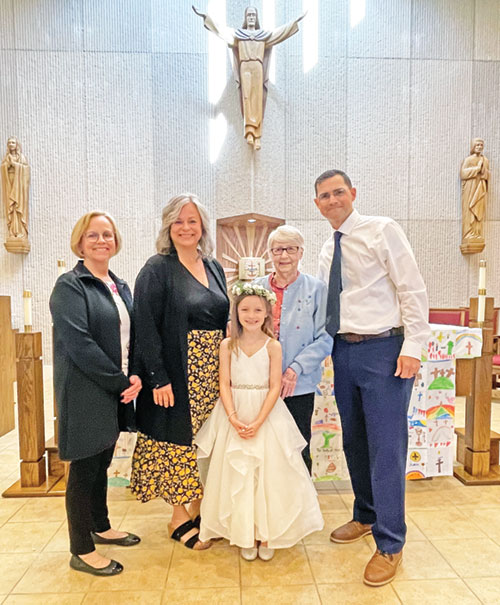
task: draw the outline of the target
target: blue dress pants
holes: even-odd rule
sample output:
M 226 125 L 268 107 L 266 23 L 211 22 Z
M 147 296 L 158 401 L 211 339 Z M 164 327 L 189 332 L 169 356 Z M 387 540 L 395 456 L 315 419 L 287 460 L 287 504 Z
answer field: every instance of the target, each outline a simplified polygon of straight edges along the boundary
M 395 336 L 350 343 L 336 336 L 333 351 L 335 396 L 341 418 L 344 449 L 355 497 L 352 519 L 364 524 L 373 524 L 372 531 L 378 549 L 389 554 L 398 553 L 403 547 L 406 535 L 405 512 L 405 476 L 408 442 L 408 427 L 407 412 L 414 379 L 402 379 L 394 375 L 404 336 Z

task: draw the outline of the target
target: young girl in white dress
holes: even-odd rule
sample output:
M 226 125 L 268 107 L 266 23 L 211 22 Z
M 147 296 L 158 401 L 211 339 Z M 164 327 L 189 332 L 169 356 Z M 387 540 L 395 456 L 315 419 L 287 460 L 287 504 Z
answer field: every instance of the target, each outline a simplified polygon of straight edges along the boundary
M 263 560 L 271 560 L 275 548 L 290 548 L 310 533 L 321 530 L 324 524 L 314 486 L 300 453 L 306 444 L 283 400 L 279 397 L 281 378 L 281 344 L 273 337 L 271 304 L 275 302 L 275 294 L 260 286 L 246 284 L 233 286 L 232 335 L 222 342 L 220 350 L 220 398 L 209 418 L 197 434 L 195 442 L 198 446 L 198 459 L 209 458 L 201 510 L 200 541 L 223 537 L 241 548 L 242 558 L 252 560 L 258 556 Z

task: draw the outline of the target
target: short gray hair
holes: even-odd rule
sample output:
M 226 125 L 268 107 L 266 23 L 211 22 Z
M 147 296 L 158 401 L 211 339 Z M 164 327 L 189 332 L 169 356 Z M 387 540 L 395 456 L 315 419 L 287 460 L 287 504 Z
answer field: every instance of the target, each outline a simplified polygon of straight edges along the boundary
M 281 225 L 271 232 L 268 238 L 267 245 L 268 249 L 271 249 L 273 243 L 277 241 L 285 243 L 292 242 L 302 248 L 304 248 L 304 238 L 300 230 L 292 226 L 288 225 Z
M 189 193 L 182 193 L 182 194 L 172 197 L 162 211 L 162 224 L 156 242 L 157 253 L 165 255 L 171 253 L 175 248 L 170 236 L 170 228 L 179 216 L 184 206 L 189 203 L 193 203 L 196 207 L 200 215 L 202 230 L 202 234 L 198 246 L 203 257 L 210 257 L 213 250 L 214 246 L 209 227 L 209 217 L 207 211 L 196 195 Z

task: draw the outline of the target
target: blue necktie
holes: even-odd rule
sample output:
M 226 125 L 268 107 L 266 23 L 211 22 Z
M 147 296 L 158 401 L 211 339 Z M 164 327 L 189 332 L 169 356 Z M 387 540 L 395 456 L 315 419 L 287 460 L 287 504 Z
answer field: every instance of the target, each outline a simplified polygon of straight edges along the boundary
M 341 252 L 340 239 L 343 235 L 339 230 L 334 233 L 335 244 L 333 257 L 330 270 L 328 291 L 327 306 L 326 331 L 334 338 L 340 328 L 340 294 L 342 291 L 341 266 Z

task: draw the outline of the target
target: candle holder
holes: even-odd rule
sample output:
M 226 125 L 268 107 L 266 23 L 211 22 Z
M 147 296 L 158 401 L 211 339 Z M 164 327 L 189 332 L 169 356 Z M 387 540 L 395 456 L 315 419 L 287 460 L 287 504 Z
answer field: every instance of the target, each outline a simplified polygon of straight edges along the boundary
M 57 442 L 53 439 L 45 443 L 44 399 L 42 351 L 42 332 L 34 332 L 32 326 L 31 290 L 25 290 L 23 294 L 24 308 L 24 333 L 15 333 L 15 349 L 16 355 L 18 416 L 20 467 L 20 479 L 3 492 L 2 497 L 21 497 L 60 496 L 65 494 L 65 474 L 67 467 L 58 457 Z
M 456 428 L 457 440 L 457 458 L 463 464 L 454 468 L 454 476 L 466 485 L 500 485 L 499 449 L 500 435 L 491 430 L 491 403 L 494 299 L 490 297 L 486 298 L 483 293 L 484 306 L 483 311 L 483 321 L 479 322 L 479 311 L 480 297 L 470 299 L 469 327 L 482 327 L 482 337 L 483 343 L 481 356 L 468 360 L 460 360 L 466 362 L 469 382 L 466 394 L 465 429 Z M 484 287 L 479 290 L 486 291 Z

